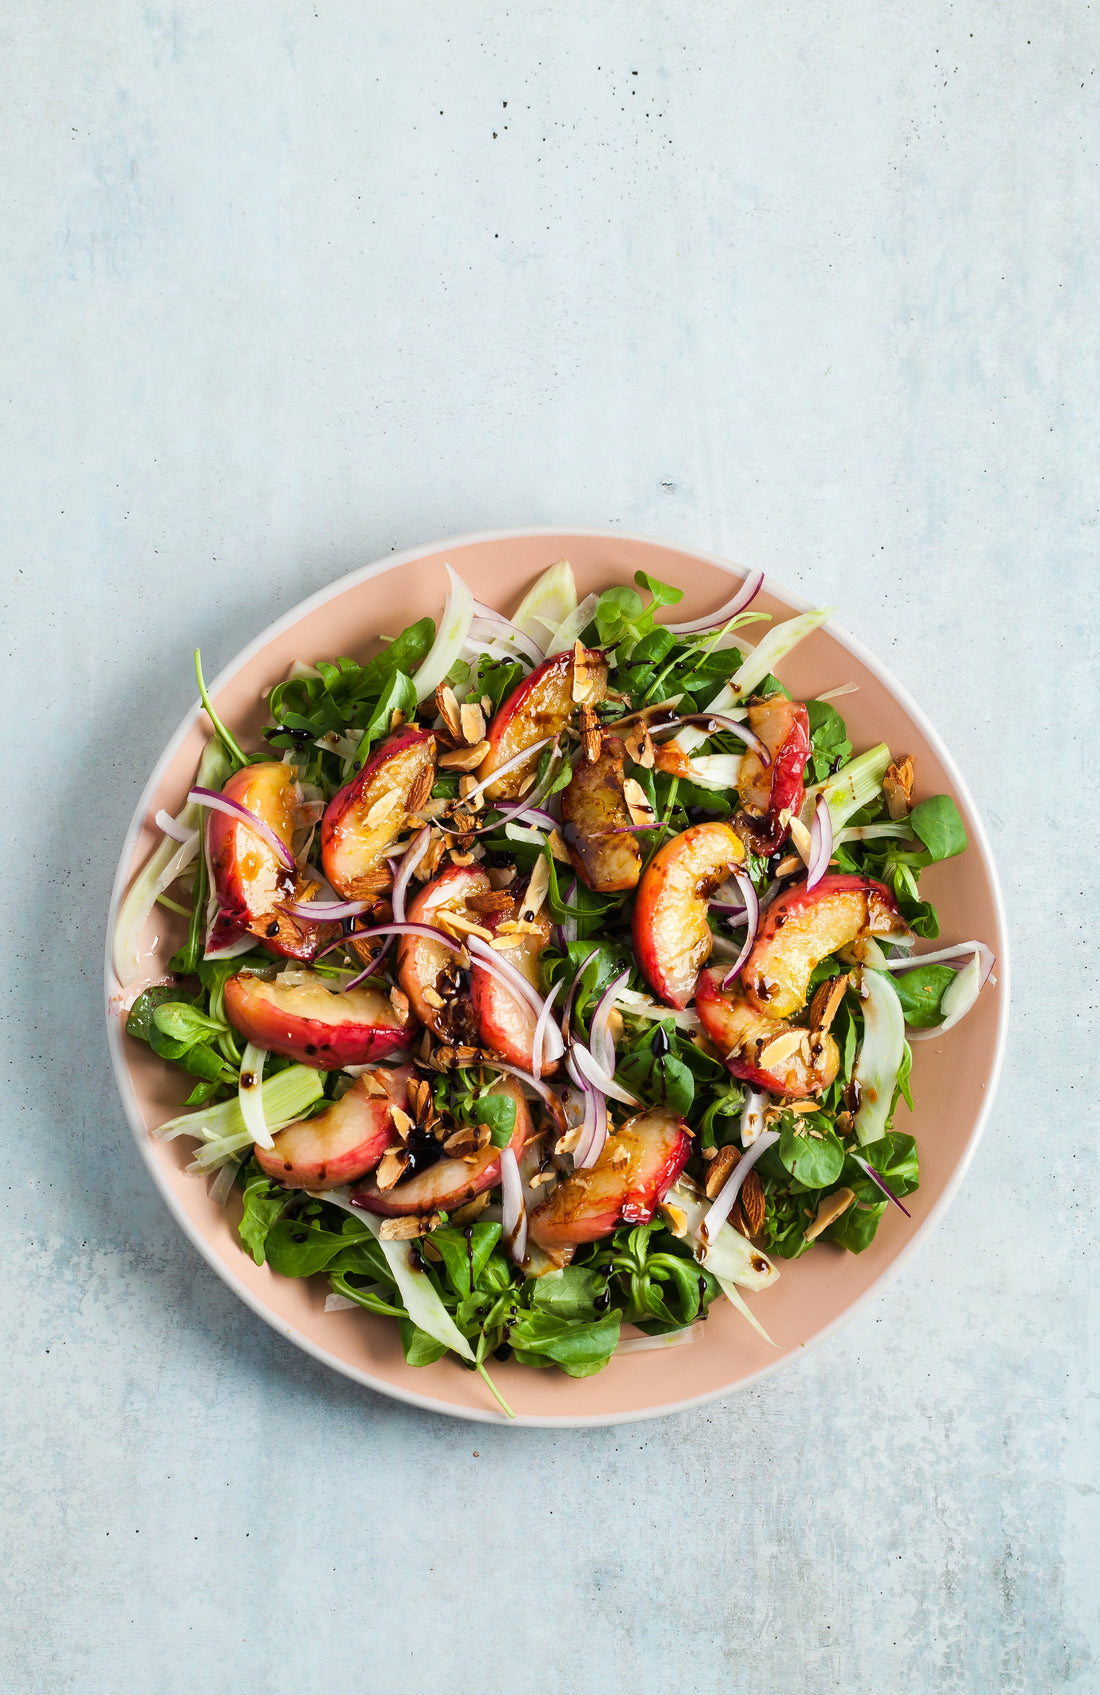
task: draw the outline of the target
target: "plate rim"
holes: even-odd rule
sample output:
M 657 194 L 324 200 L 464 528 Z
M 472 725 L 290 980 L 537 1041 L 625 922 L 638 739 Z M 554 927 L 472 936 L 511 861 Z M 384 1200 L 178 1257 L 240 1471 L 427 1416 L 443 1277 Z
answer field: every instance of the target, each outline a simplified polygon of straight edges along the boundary
M 162 1179 L 148 1132 L 139 1112 L 122 1041 L 123 1025 L 111 1006 L 118 990 L 113 968 L 113 940 L 118 908 L 129 882 L 134 851 L 164 773 L 201 716 L 201 704 L 193 705 L 167 742 L 139 796 L 123 840 L 110 896 L 104 950 L 104 998 L 109 1053 L 123 1109 L 144 1163 L 162 1200 L 192 1246 L 234 1294 L 283 1338 L 347 1378 L 392 1400 L 457 1419 L 509 1428 L 595 1428 L 646 1421 L 688 1411 L 755 1387 L 812 1351 L 850 1321 L 890 1284 L 935 1231 L 959 1191 L 989 1120 L 1001 1076 L 1008 1035 L 1011 981 L 1007 919 L 999 875 L 984 823 L 956 761 L 922 708 L 890 671 L 856 636 L 830 618 L 825 626 L 898 700 L 936 751 L 958 793 L 967 804 L 974 827 L 970 846 L 978 849 L 990 887 L 998 930 L 997 969 L 1002 992 L 992 1059 L 984 1096 L 966 1145 L 938 1201 L 890 1263 L 864 1292 L 810 1339 L 797 1354 L 786 1354 L 731 1385 L 661 1405 L 623 1412 L 570 1416 L 521 1413 L 510 1419 L 496 1409 L 465 1407 L 382 1380 L 334 1355 L 277 1317 L 209 1246 Z M 540 525 L 464 533 L 385 555 L 351 571 L 308 596 L 266 626 L 227 662 L 208 686 L 212 699 L 263 647 L 326 602 L 378 576 L 452 549 L 548 536 L 642 544 L 684 553 L 734 575 L 751 569 L 723 555 L 688 544 L 617 528 Z M 765 575 L 765 584 L 798 613 L 813 610 L 813 603 Z

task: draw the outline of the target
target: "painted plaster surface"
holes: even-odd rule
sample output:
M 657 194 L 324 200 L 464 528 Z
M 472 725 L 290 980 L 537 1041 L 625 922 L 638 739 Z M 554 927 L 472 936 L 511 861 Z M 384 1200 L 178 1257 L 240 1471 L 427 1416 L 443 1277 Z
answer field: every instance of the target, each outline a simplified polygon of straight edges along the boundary
M 4 1088 L 1 1687 L 18 1695 L 505 1692 L 721 1690 L 732 1695 L 1097 1691 L 1095 949 L 1097 542 L 1097 13 L 1085 3 L 694 3 L 279 0 L 233 4 L 10 0 L 3 17 L 2 440 L 7 804 Z M 892 667 L 945 734 L 986 817 L 1004 880 L 1015 950 L 1014 1034 L 996 1110 L 963 1192 L 921 1256 L 848 1328 L 786 1374 L 721 1405 L 654 1423 L 578 1433 L 468 1427 L 376 1398 L 300 1355 L 239 1304 L 190 1249 L 151 1187 L 117 1103 L 100 1024 L 103 919 L 119 841 L 150 765 L 192 698 L 188 654 L 200 642 L 211 673 L 304 594 L 382 553 L 452 533 L 533 523 L 623 526 L 723 552 L 824 603 Z

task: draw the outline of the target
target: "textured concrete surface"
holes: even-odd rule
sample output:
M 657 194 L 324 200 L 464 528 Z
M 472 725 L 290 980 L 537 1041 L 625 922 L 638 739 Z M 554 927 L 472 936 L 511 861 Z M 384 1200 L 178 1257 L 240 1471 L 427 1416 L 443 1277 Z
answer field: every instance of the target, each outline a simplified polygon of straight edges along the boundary
M 243 0 L 234 5 L 11 0 L 4 13 L 3 530 L 7 647 L 6 1113 L 1 1283 L 5 1329 L 1 1686 L 14 1694 L 512 1691 L 948 1692 L 1100 1690 L 1096 1500 L 1095 948 L 1096 476 L 1097 19 L 1085 3 L 640 3 Z M 918 1261 L 839 1337 L 764 1388 L 690 1416 L 591 1433 L 496 1431 L 419 1414 L 360 1391 L 292 1350 L 235 1301 L 183 1241 L 141 1168 L 108 1074 L 98 1003 L 102 925 L 118 843 L 149 765 L 191 699 L 187 655 L 197 639 L 214 671 L 275 614 L 354 564 L 447 533 L 536 522 L 622 525 L 722 551 L 830 602 L 934 715 L 984 810 L 1004 875 L 1015 940 L 1016 1027 L 996 1112 L 962 1195 Z

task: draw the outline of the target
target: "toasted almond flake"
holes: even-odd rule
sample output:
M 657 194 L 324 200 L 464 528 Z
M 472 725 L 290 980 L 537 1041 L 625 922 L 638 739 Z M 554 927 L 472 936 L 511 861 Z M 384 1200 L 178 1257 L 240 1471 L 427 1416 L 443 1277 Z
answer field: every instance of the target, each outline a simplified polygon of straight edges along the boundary
M 560 832 L 556 829 L 551 829 L 548 839 L 553 858 L 559 863 L 567 864 L 571 863 L 569 854 Z
M 401 805 L 401 796 L 398 789 L 390 789 L 380 796 L 367 813 L 363 821 L 364 830 L 373 830 L 393 814 Z
M 612 1139 L 611 1150 L 611 1162 L 614 1167 L 619 1168 L 629 1164 L 630 1158 L 629 1150 L 624 1143 Z
M 491 1130 L 485 1125 L 462 1126 L 450 1134 L 443 1143 L 444 1152 L 453 1157 L 464 1157 L 479 1154 L 491 1141 Z
M 438 1010 L 443 1008 L 445 1004 L 443 997 L 439 995 L 437 991 L 429 986 L 423 989 L 423 996 L 428 1005 Z
M 438 926 L 460 935 L 472 935 L 491 943 L 493 939 L 493 933 L 464 914 L 453 911 L 437 908 L 433 915 Z
M 421 1122 L 429 1116 L 432 1105 L 432 1093 L 430 1085 L 424 1080 L 414 1078 L 409 1083 L 407 1087 L 409 1101 L 417 1122 Z
M 434 766 L 429 763 L 418 772 L 410 788 L 406 801 L 406 810 L 412 814 L 416 814 L 429 797 L 434 780 Z
M 527 1186 L 532 1190 L 553 1182 L 559 1174 L 554 1169 L 549 1168 L 535 1173 L 530 1179 Z
M 687 1214 L 673 1203 L 661 1202 L 657 1210 L 668 1226 L 673 1236 L 680 1239 L 686 1234 L 687 1222 Z
M 808 862 L 810 855 L 810 832 L 797 816 L 790 816 L 789 825 L 791 838 L 799 854 L 804 861 Z
M 823 1200 L 813 1221 L 804 1233 L 806 1240 L 814 1241 L 851 1206 L 856 1197 L 850 1188 L 845 1187 L 838 1190 Z
M 728 1144 L 712 1152 L 712 1162 L 707 1171 L 705 1181 L 705 1193 L 709 1199 L 715 1199 L 732 1171 L 741 1160 L 741 1152 L 734 1145 Z
M 488 867 L 487 874 L 491 887 L 495 891 L 502 891 L 508 888 L 515 879 L 516 875 L 516 870 L 514 866 Z
M 440 755 L 438 762 L 440 769 L 450 770 L 471 771 L 480 766 L 491 749 L 488 740 L 483 740 L 472 746 L 455 748 Z
M 554 1152 L 559 1155 L 572 1153 L 580 1143 L 583 1126 L 579 1125 L 571 1129 L 559 1138 L 555 1144 Z
M 819 1112 L 821 1109 L 819 1101 L 814 1099 L 801 1099 L 784 1103 L 781 1109 L 782 1112 L 797 1115 L 801 1115 Z
M 462 867 L 468 867 L 484 856 L 484 847 L 478 843 L 467 851 L 451 849 L 449 857 L 452 864 Z
M 836 1115 L 834 1126 L 837 1136 L 843 1138 L 851 1135 L 853 1128 L 853 1118 L 851 1112 L 843 1111 Z
M 763 1228 L 765 1218 L 766 1202 L 762 1182 L 755 1168 L 747 1174 L 739 1192 L 739 1199 L 746 1232 L 750 1236 L 757 1236 Z
M 469 745 L 476 745 L 483 741 L 486 735 L 486 722 L 485 715 L 480 705 L 476 704 L 463 704 L 460 708 L 460 721 L 462 740 Z
M 469 811 L 477 812 L 483 808 L 484 800 L 483 794 L 476 792 L 479 788 L 477 777 L 472 773 L 465 773 L 459 779 L 459 794 L 461 799 L 467 802 Z
M 363 1072 L 361 1076 L 361 1082 L 366 1093 L 370 1098 L 380 1098 L 387 1095 L 388 1091 L 379 1073 L 375 1072 Z
M 522 945 L 525 939 L 522 933 L 512 933 L 494 935 L 490 945 L 495 951 L 508 951 Z
M 490 890 L 468 896 L 466 903 L 469 908 L 481 914 L 497 914 L 511 910 L 514 904 L 513 897 L 504 889 L 491 888 Z
M 379 1230 L 379 1237 L 383 1240 L 411 1240 L 419 1237 L 426 1227 L 418 1217 L 401 1217 L 384 1219 Z
M 406 721 L 406 716 L 403 710 L 399 708 L 395 708 L 391 714 L 389 727 L 391 732 L 395 731 L 403 726 Z
M 776 867 L 776 877 L 782 879 L 803 869 L 803 861 L 800 855 L 792 854 L 781 859 Z
M 579 709 L 579 727 L 585 762 L 593 764 L 599 759 L 602 746 L 602 729 L 593 706 L 583 703 Z
M 422 1251 L 426 1259 L 434 1263 L 442 1263 L 444 1257 L 442 1253 L 429 1238 L 424 1238 Z
M 454 1057 L 453 1062 L 457 1067 L 467 1067 L 473 1064 L 483 1057 L 477 1048 L 465 1045 L 459 1045 L 450 1050 Z
M 407 1019 L 409 1012 L 409 1002 L 407 996 L 395 986 L 390 989 L 389 997 L 391 1005 L 394 1011 L 401 1020 Z
M 800 1049 L 806 1033 L 799 1029 L 792 1029 L 783 1032 L 771 1040 L 758 1055 L 757 1063 L 764 1069 L 768 1069 L 785 1061 Z
M 464 1226 L 475 1221 L 489 1203 L 491 1190 L 484 1190 L 468 1203 L 450 1214 L 450 1218 L 453 1223 Z
M 656 814 L 642 786 L 634 778 L 626 778 L 623 785 L 623 794 L 633 824 L 647 826 L 656 823 Z
M 399 1180 L 408 1162 L 410 1156 L 407 1150 L 388 1149 L 383 1155 L 376 1169 L 375 1176 L 378 1188 L 384 1191 L 393 1187 Z
M 396 1131 L 404 1142 L 414 1127 L 414 1120 L 401 1108 L 394 1106 L 391 1112 L 392 1120 Z
M 819 985 L 812 999 L 810 1009 L 810 1025 L 813 1030 L 819 1032 L 828 1032 L 842 1001 L 848 984 L 848 974 L 842 974 Z
M 436 686 L 435 697 L 437 709 L 450 736 L 457 742 L 461 739 L 461 721 L 459 704 L 452 688 L 443 682 Z

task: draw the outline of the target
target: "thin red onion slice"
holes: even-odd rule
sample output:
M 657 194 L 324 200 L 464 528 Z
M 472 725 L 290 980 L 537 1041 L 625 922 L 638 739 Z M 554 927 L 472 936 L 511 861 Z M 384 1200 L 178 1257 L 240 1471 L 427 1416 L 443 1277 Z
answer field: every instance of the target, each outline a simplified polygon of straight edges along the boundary
M 871 1166 L 869 1162 L 853 1151 L 849 1150 L 850 1156 L 882 1191 L 894 1205 L 898 1207 L 907 1218 L 911 1218 L 911 1215 L 898 1198 L 891 1190 L 877 1171 Z
M 285 869 L 294 871 L 295 861 L 289 850 L 273 829 L 259 816 L 238 802 L 218 792 L 202 787 L 195 787 L 189 793 L 188 800 L 193 803 L 224 814 L 237 822 L 243 822 L 268 844 Z
M 827 870 L 833 850 L 834 836 L 831 812 L 824 794 L 818 794 L 810 834 L 806 886 L 807 890 L 813 889 Z
M 704 1243 L 713 1237 L 726 1221 L 746 1176 L 766 1149 L 779 1140 L 779 1132 L 763 1130 L 758 1136 L 748 1151 L 744 1153 L 728 1178 L 702 1221 L 701 1233 Z
M 561 1099 L 550 1086 L 530 1073 L 494 1057 L 485 1061 L 485 1064 L 493 1069 L 506 1073 L 532 1088 L 547 1104 L 555 1118 L 560 1122 L 562 1107 Z
M 554 1003 L 564 983 L 563 978 L 553 985 L 543 1002 L 543 1006 L 537 1018 L 532 1043 L 532 1071 L 536 1079 L 541 1079 L 544 1060 L 544 1045 Z
M 561 1020 L 563 1033 L 568 1040 L 572 1010 L 577 991 L 584 974 L 592 960 L 598 957 L 599 948 L 593 948 L 581 965 L 573 979 L 568 992 Z
M 609 986 L 600 1000 L 593 1014 L 590 1025 L 589 1047 L 595 1059 L 605 1072 L 613 1077 L 616 1061 L 615 1045 L 610 1033 L 609 1022 L 619 990 L 627 983 L 630 973 L 629 968 L 621 973 Z
M 502 1232 L 513 1261 L 518 1265 L 522 1265 L 526 1256 L 527 1234 L 527 1218 L 523 1194 L 523 1186 L 515 1153 L 510 1146 L 502 1150 L 500 1158 L 502 1214 Z
M 601 1093 L 625 1105 L 638 1106 L 639 1102 L 636 1097 L 622 1087 L 595 1058 L 591 1052 L 584 1044 L 574 1040 L 571 1045 L 568 1066 L 575 1081 L 580 1083 L 582 1079 Z
M 672 633 L 681 635 L 700 633 L 723 625 L 749 606 L 763 586 L 765 575 L 763 570 L 747 574 L 736 595 L 726 604 L 704 617 L 680 623 L 665 625 Z
M 396 869 L 391 896 L 392 911 L 395 922 L 406 922 L 405 896 L 411 876 L 427 851 L 431 837 L 431 829 L 426 825 L 412 840 Z
M 607 1105 L 605 1096 L 598 1090 L 584 1086 L 585 1113 L 581 1138 L 574 1152 L 574 1168 L 579 1169 L 589 1168 L 596 1163 L 606 1143 L 608 1132 Z
M 182 844 L 188 844 L 195 832 L 182 825 L 162 808 L 155 813 L 154 821 L 158 829 L 165 835 Z
M 759 920 L 760 907 L 758 897 L 750 878 L 744 873 L 734 872 L 733 876 L 742 894 L 745 904 L 745 916 L 746 934 L 740 951 L 734 964 L 726 974 L 722 981 L 722 988 L 728 988 L 737 976 L 749 955 L 755 942 Z
M 366 911 L 371 903 L 359 901 L 329 902 L 314 902 L 283 903 L 283 910 L 292 916 L 309 921 L 323 922 L 340 920 L 357 916 Z
M 475 599 L 473 605 L 475 615 L 470 634 L 480 633 L 475 628 L 479 625 L 487 626 L 496 631 L 501 639 L 511 643 L 535 666 L 542 664 L 546 656 L 535 641 L 499 612 Z
M 467 936 L 468 951 L 479 967 L 486 969 L 511 992 L 523 1000 L 536 1015 L 536 1024 L 544 1005 L 543 998 L 519 970 L 504 958 L 500 950 L 495 950 L 476 936 Z M 564 1045 L 555 1026 L 548 1020 L 545 1027 L 544 1047 L 547 1060 L 552 1063 L 562 1056 Z

